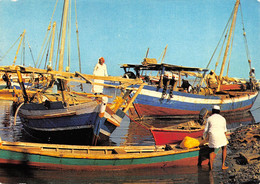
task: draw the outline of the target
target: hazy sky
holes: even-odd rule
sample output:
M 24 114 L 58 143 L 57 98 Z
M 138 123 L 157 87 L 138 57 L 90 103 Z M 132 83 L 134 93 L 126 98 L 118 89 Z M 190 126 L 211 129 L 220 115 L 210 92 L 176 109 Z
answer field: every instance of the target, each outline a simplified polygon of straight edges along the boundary
M 150 48 L 149 57 L 158 59 L 168 43 L 168 47 L 165 59 L 165 63 L 187 66 L 198 67 L 206 67 L 220 38 L 234 6 L 236 0 L 116 0 L 77 0 L 77 14 L 79 30 L 79 39 L 82 67 L 82 73 L 91 74 L 95 64 L 97 63 L 99 57 L 103 56 L 107 65 L 109 75 L 123 75 L 123 70 L 119 68 L 122 63 L 140 64 L 145 56 L 147 49 Z M 37 59 L 55 6 L 56 0 L 0 0 L 0 57 L 4 56 L 8 49 L 12 46 L 24 29 L 26 30 L 26 44 L 29 43 L 31 47 L 35 62 Z M 248 45 L 253 67 L 256 67 L 256 77 L 260 79 L 260 4 L 259 0 L 241 0 L 242 10 Z M 232 52 L 229 76 L 247 78 L 249 71 L 242 31 L 241 14 L 239 9 Z M 72 29 L 71 36 L 71 71 L 78 70 L 78 61 L 77 44 L 75 30 L 75 2 L 72 0 L 72 6 L 71 25 Z M 12 64 L 18 44 L 17 43 L 5 58 L 0 61 L 0 65 L 8 65 Z M 61 17 L 61 13 L 63 1 L 59 0 L 53 19 L 57 24 L 59 30 Z M 26 65 L 33 65 L 30 53 L 26 45 L 25 53 L 26 51 L 25 60 Z M 216 56 L 209 68 L 213 69 L 219 53 L 216 53 Z M 20 53 L 16 63 L 20 65 L 21 57 Z M 45 63 L 45 56 L 42 62 Z

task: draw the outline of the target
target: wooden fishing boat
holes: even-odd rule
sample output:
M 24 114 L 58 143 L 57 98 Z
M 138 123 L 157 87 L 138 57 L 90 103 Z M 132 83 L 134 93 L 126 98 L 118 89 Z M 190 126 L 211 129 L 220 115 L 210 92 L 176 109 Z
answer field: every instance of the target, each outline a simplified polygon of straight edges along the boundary
M 46 93 L 46 88 L 33 92 L 27 92 L 23 85 L 21 71 L 27 73 L 38 72 L 44 75 L 51 75 L 55 80 L 62 81 L 58 79 L 67 77 L 67 80 L 76 80 L 76 76 L 82 78 L 87 78 L 94 79 L 96 76 L 80 74 L 81 73 L 74 74 L 66 72 L 62 77 L 59 72 L 53 71 L 46 71 L 28 67 L 8 66 L 3 69 L 10 73 L 17 73 L 19 77 L 19 81 L 23 94 L 23 101 L 17 109 L 17 114 L 19 115 L 25 131 L 31 136 L 45 142 L 60 143 L 64 143 L 74 141 L 78 144 L 80 143 L 96 145 L 99 142 L 108 139 L 111 134 L 120 124 L 125 114 L 128 110 L 137 94 L 132 98 L 128 98 L 132 90 L 125 85 L 125 83 L 133 82 L 142 83 L 142 81 L 125 79 L 123 81 L 121 77 L 110 77 L 110 80 L 121 81 L 124 86 L 117 86 L 115 87 L 122 90 L 121 94 L 117 96 L 113 102 L 108 104 L 108 103 L 102 99 L 109 99 L 107 95 L 82 94 L 65 92 L 61 90 L 57 95 Z M 72 75 L 75 78 L 71 79 Z M 124 104 L 124 109 L 121 108 Z M 81 80 L 83 83 L 85 80 Z
M 179 143 L 187 136 L 194 138 L 202 137 L 203 135 L 204 130 L 205 126 L 198 123 L 194 121 L 191 121 L 177 125 L 167 127 L 159 128 L 152 127 L 150 128 L 149 129 L 153 136 L 155 141 L 156 145 L 161 145 L 170 144 Z
M 194 138 L 198 138 L 203 136 L 203 134 L 205 127 L 206 120 L 208 112 L 204 107 L 200 112 L 198 119 L 188 121 L 184 122 L 176 121 L 168 121 L 170 122 L 156 120 L 156 122 L 149 122 L 148 120 L 144 121 L 136 121 L 131 118 L 130 119 L 138 125 L 149 131 L 152 135 L 155 143 L 157 145 L 174 144 L 179 143 L 184 140 L 186 136 Z
M 230 24 L 229 31 L 224 31 L 227 33 L 226 38 L 226 47 L 219 75 L 216 75 L 216 83 L 210 84 L 208 79 L 210 75 L 206 75 L 208 69 L 179 66 L 170 64 L 151 62 L 148 60 L 152 58 L 145 58 L 142 64 L 125 64 L 120 67 L 124 69 L 124 77 L 145 79 L 147 83 L 134 102 L 134 110 L 132 116 L 140 119 L 157 118 L 175 118 L 177 119 L 186 118 L 190 119 L 199 114 L 200 109 L 206 108 L 210 111 L 213 105 L 219 105 L 224 116 L 230 116 L 244 111 L 248 111 L 252 106 L 258 94 L 258 90 L 256 86 L 256 80 L 254 76 L 254 71 L 251 65 L 251 61 L 247 53 L 250 75 L 248 80 L 237 80 L 228 76 L 223 76 L 228 53 L 232 51 L 230 42 L 233 35 L 237 11 L 240 3 L 237 1 L 232 15 L 233 19 L 230 19 Z M 183 76 L 194 76 L 193 81 L 189 81 L 191 84 L 184 83 L 185 80 L 182 81 Z M 160 79 L 157 83 L 149 79 L 154 76 L 156 76 Z M 170 77 L 165 74 L 170 73 Z
M 124 170 L 141 168 L 166 167 L 180 166 L 203 165 L 208 163 L 209 150 L 207 146 L 205 146 L 189 149 L 181 149 L 176 145 L 160 146 L 83 146 L 61 145 L 44 144 L 20 142 L 10 142 L 2 141 L 0 145 L 0 165 L 17 165 L 26 166 L 26 168 L 34 167 L 46 169 L 62 169 L 85 170 Z
M 154 139 L 155 144 L 157 145 L 174 144 L 179 143 L 187 136 L 194 138 L 198 138 L 203 136 L 205 125 L 201 124 L 198 120 L 193 120 L 186 122 L 182 123 L 178 123 L 174 122 L 174 125 L 162 127 L 154 127 L 150 121 L 150 123 L 146 123 L 143 121 L 138 121 L 138 122 L 133 120 L 136 124 L 140 125 L 151 133 Z M 241 126 L 247 125 L 250 124 L 255 123 L 255 121 L 250 111 L 239 115 L 226 118 L 227 122 L 227 127 L 229 131 L 231 131 Z M 204 117 L 205 118 L 207 114 L 205 114 Z M 159 124 L 163 124 L 161 121 Z M 201 113 L 199 114 L 202 114 L 202 110 Z
M 235 90 L 228 90 L 215 92 L 211 89 L 207 87 L 201 87 L 199 90 L 194 88 L 194 91 L 188 92 L 181 87 L 177 87 L 173 90 L 170 96 L 170 89 L 167 90 L 164 96 L 163 89 L 158 87 L 157 85 L 145 85 L 133 104 L 134 106 L 134 110 L 130 116 L 143 119 L 156 118 L 171 118 L 180 119 L 185 118 L 189 119 L 197 116 L 202 108 L 206 108 L 210 111 L 214 104 L 219 105 L 224 116 L 233 115 L 245 111 L 249 110 L 252 106 L 258 94 L 258 91 L 253 91 L 250 89 L 234 91 Z M 165 64 L 151 64 L 146 66 L 140 65 L 123 65 L 122 67 L 126 69 L 132 68 L 139 72 L 143 70 L 151 70 L 158 71 L 162 68 L 169 71 L 176 71 L 181 73 L 192 69 L 196 69 L 198 71 L 202 71 L 205 69 L 196 68 L 192 68 L 173 65 Z
M 1 67 L 0 70 L 8 74 L 13 72 L 17 75 L 23 98 L 22 103 L 17 107 L 17 111 L 23 125 L 25 131 L 31 136 L 45 142 L 60 143 L 67 143 L 67 141 L 74 140 L 78 145 L 80 140 L 87 144 L 96 145 L 98 141 L 102 141 L 109 138 L 111 134 L 120 124 L 125 114 L 136 97 L 139 92 L 136 92 L 132 98 L 128 98 L 133 89 L 127 87 L 134 83 L 142 84 L 143 82 L 139 80 L 124 80 L 120 77 L 105 77 L 101 76 L 85 75 L 80 72 L 71 73 L 66 69 L 66 73 L 63 66 L 65 49 L 67 25 L 68 20 L 69 0 L 64 0 L 64 5 L 62 14 L 61 33 L 59 42 L 58 63 L 58 70 L 53 70 L 50 63 L 47 70 L 30 67 L 14 66 Z M 70 87 L 70 82 L 85 83 L 89 83 L 93 85 L 104 85 L 106 84 L 94 82 L 94 79 L 116 81 L 120 81 L 122 85 L 115 87 L 121 90 L 121 94 L 116 97 L 112 104 L 108 104 L 108 100 L 109 96 L 104 94 L 91 94 L 81 95 L 71 92 Z M 38 75 L 36 88 L 34 92 L 26 89 L 23 74 L 29 74 Z M 50 62 L 53 61 L 55 29 L 56 24 L 54 21 L 51 34 L 52 38 L 49 43 L 51 46 L 50 53 L 47 53 Z M 48 89 L 54 89 L 55 85 L 57 88 L 53 100 L 52 94 L 48 94 Z M 24 38 L 25 30 L 20 38 L 20 44 Z M 45 80 L 42 86 L 38 85 Z M 17 54 L 21 45 L 19 44 Z M 121 108 L 124 104 L 124 109 Z
M 17 82 L 17 77 L 13 77 L 9 76 L 8 75 L 7 73 L 3 73 L 1 76 L 0 85 L 0 99 L 5 100 L 15 101 L 15 100 L 18 96 L 21 97 L 22 97 L 22 92 L 18 80 Z M 31 86 L 31 84 L 32 83 L 28 82 L 28 77 L 26 76 L 24 77 L 23 77 L 26 81 L 25 83 L 24 81 L 24 86 L 27 88 Z

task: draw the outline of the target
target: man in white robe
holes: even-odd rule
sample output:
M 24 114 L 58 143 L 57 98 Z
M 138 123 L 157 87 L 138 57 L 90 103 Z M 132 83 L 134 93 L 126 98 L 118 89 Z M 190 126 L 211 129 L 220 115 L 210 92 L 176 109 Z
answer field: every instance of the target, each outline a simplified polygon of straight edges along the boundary
M 101 57 L 96 65 L 93 72 L 93 75 L 98 76 L 108 76 L 107 72 L 107 68 L 105 63 L 105 59 L 102 57 Z M 93 93 L 103 93 L 103 87 L 105 86 L 99 85 L 93 85 L 92 90 Z M 94 83 L 102 83 L 103 85 L 104 81 L 105 80 L 102 80 L 94 79 Z
M 210 165 L 210 169 L 214 168 L 213 167 L 213 162 L 216 156 L 215 152 L 214 151 L 215 148 L 222 148 L 222 169 L 226 169 L 229 168 L 225 166 L 225 162 L 227 153 L 227 149 L 226 145 L 228 144 L 228 141 L 226 137 L 227 128 L 226 127 L 226 121 L 224 117 L 219 114 L 220 112 L 220 107 L 216 105 L 214 105 L 212 111 L 212 115 L 208 118 L 205 126 L 204 135 L 203 137 L 207 137 L 208 135 L 209 141 L 209 147 L 212 149 L 210 155 L 210 161 L 209 159 Z

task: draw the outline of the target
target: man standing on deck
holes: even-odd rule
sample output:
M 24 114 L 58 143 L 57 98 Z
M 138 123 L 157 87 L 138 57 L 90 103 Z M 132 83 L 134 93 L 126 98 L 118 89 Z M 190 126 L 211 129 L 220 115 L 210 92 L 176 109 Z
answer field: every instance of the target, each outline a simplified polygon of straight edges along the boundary
M 213 162 L 216 156 L 215 152 L 214 152 L 216 148 L 222 148 L 222 169 L 226 169 L 229 167 L 225 166 L 225 162 L 227 154 L 227 145 L 228 141 L 226 137 L 227 128 L 226 127 L 226 121 L 224 117 L 219 114 L 220 112 L 220 107 L 216 105 L 214 105 L 212 111 L 212 115 L 208 118 L 206 123 L 204 132 L 203 136 L 204 138 L 207 137 L 209 138 L 209 147 L 211 150 L 210 149 L 209 162 L 210 168 L 212 171 L 213 167 Z
M 218 81 L 217 80 L 217 76 L 214 71 L 215 70 L 211 70 L 207 77 L 207 83 L 210 88 L 216 88 L 217 86 Z
M 105 63 L 105 59 L 102 57 L 100 57 L 98 62 L 95 67 L 93 73 L 93 75 L 98 76 L 108 76 L 107 72 L 107 68 Z M 94 85 L 92 89 L 92 92 L 95 93 L 103 93 L 103 86 L 101 85 Z M 105 83 L 103 82 L 105 81 L 96 79 L 95 78 L 94 83 Z

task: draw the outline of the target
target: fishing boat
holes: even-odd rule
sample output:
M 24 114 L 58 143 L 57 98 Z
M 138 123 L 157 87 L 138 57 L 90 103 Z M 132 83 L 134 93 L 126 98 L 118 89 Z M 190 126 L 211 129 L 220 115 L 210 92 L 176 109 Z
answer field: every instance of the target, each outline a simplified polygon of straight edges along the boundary
M 205 107 L 200 111 L 199 118 L 195 120 L 190 120 L 182 123 L 178 121 L 174 122 L 175 121 L 168 121 L 170 122 L 156 120 L 156 122 L 153 121 L 149 122 L 149 120 L 143 121 L 136 121 L 134 120 L 130 117 L 131 120 L 135 123 L 148 131 L 152 134 L 154 141 L 156 145 L 175 144 L 179 143 L 184 140 L 186 136 L 193 138 L 198 138 L 203 136 L 204 128 L 205 130 L 206 119 L 208 112 Z
M 110 77 L 109 80 L 120 81 L 123 86 L 115 86 L 123 91 L 114 99 L 114 101 L 108 104 L 108 98 L 112 98 L 110 96 L 103 94 L 98 95 L 82 93 L 82 94 L 68 92 L 63 88 L 55 93 L 49 93 L 46 88 L 40 89 L 34 92 L 30 91 L 29 94 L 24 87 L 21 72 L 28 73 L 40 73 L 45 76 L 50 75 L 52 79 L 62 82 L 61 78 L 67 78 L 67 81 L 74 80 L 85 82 L 85 80 L 80 80 L 76 78 L 78 77 L 86 79 L 95 79 L 96 76 L 81 74 L 77 71 L 75 74 L 66 72 L 62 75 L 57 71 L 46 71 L 28 67 L 8 66 L 2 68 L 9 73 L 17 73 L 23 94 L 23 99 L 16 111 L 16 115 L 19 115 L 25 131 L 31 136 L 43 142 L 60 143 L 65 143 L 69 141 L 74 141 L 79 144 L 80 143 L 91 144 L 95 145 L 99 142 L 108 139 L 111 134 L 120 124 L 125 114 L 128 110 L 137 94 L 136 94 L 134 98 L 128 98 L 133 89 L 127 87 L 126 83 L 132 84 L 136 82 L 139 83 L 143 81 L 128 80 L 130 79 L 124 80 L 120 77 Z M 51 80 L 47 86 L 50 86 Z
M 159 128 L 152 127 L 150 128 L 149 129 L 153 136 L 155 141 L 156 145 L 161 145 L 170 144 L 179 143 L 187 136 L 194 138 L 202 137 L 203 135 L 204 130 L 205 126 L 202 126 L 194 121 L 189 121 L 189 122 L 167 127 Z
M 33 67 L 27 67 L 16 65 L 1 67 L 2 72 L 17 74 L 19 84 L 21 88 L 23 100 L 19 102 L 16 113 L 20 118 L 26 133 L 40 141 L 55 143 L 66 143 L 71 140 L 78 144 L 82 141 L 88 144 L 96 145 L 97 143 L 109 138 L 111 134 L 120 124 L 125 114 L 136 97 L 139 92 L 135 93 L 133 98 L 128 98 L 133 89 L 127 87 L 131 84 L 137 83 L 142 84 L 141 80 L 124 80 L 120 77 L 109 77 L 86 75 L 80 72 L 70 73 L 68 68 L 64 71 L 64 59 L 69 5 L 69 0 L 64 0 L 64 5 L 62 15 L 61 33 L 60 37 L 59 50 L 58 70 L 53 70 L 50 64 L 46 70 Z M 112 103 L 108 104 L 108 99 L 110 96 L 103 94 L 90 94 L 80 95 L 73 92 L 69 86 L 71 82 L 84 83 L 89 83 L 92 85 L 104 85 L 106 84 L 94 82 L 95 79 L 103 80 L 120 81 L 122 85 L 115 88 L 122 90 Z M 24 74 L 31 74 L 40 76 L 37 81 L 39 83 L 45 81 L 44 85 L 35 89 L 35 91 L 29 90 L 25 87 Z M 49 39 L 51 47 L 49 55 L 49 61 L 53 61 L 55 28 L 56 23 L 54 21 L 52 32 L 52 39 Z M 25 30 L 21 38 L 20 43 L 24 40 Z M 54 89 L 50 95 L 48 89 Z M 18 53 L 20 44 L 16 52 Z
M 146 128 L 150 131 L 153 136 L 156 145 L 174 144 L 179 143 L 187 136 L 194 138 L 198 138 L 203 136 L 205 125 L 201 125 L 197 120 L 192 120 L 187 122 L 174 125 L 165 127 L 159 127 L 161 128 L 151 126 L 147 126 L 144 128 Z M 251 113 L 247 111 L 243 114 L 239 114 L 238 116 L 232 116 L 226 119 L 227 121 L 227 127 L 229 132 L 241 126 L 242 126 L 250 124 L 255 123 L 254 119 Z
M 123 170 L 143 168 L 160 168 L 178 166 L 182 166 L 203 165 L 208 163 L 209 150 L 207 146 L 188 149 L 182 149 L 176 145 L 160 146 L 84 146 L 66 145 L 44 144 L 20 142 L 11 142 L 1 141 L 0 146 L 0 166 L 11 165 L 17 165 L 24 166 L 27 168 L 58 169 L 81 170 Z
M 224 116 L 234 115 L 241 112 L 250 110 L 258 94 L 258 89 L 256 86 L 256 80 L 254 76 L 254 68 L 251 67 L 251 60 L 247 52 L 250 76 L 248 80 L 243 80 L 232 78 L 227 75 L 223 76 L 228 54 L 230 54 L 232 45 L 230 43 L 233 37 L 237 13 L 240 3 L 241 2 L 237 1 L 231 16 L 234 19 L 229 19 L 228 30 L 223 32 L 227 34 L 223 38 L 228 38 L 225 40 L 226 48 L 223 55 L 223 59 L 219 75 L 215 74 L 216 68 L 207 75 L 209 65 L 215 53 L 215 51 L 207 67 L 205 68 L 199 68 L 187 67 L 163 63 L 164 62 L 158 63 L 155 59 L 146 57 L 142 63 L 143 64 L 124 64 L 120 67 L 124 69 L 124 77 L 129 78 L 139 78 L 145 80 L 147 83 L 134 102 L 134 109 L 130 115 L 136 119 L 163 118 L 170 118 L 181 119 L 185 118 L 190 119 L 198 115 L 200 110 L 203 108 L 211 109 L 213 105 L 219 105 Z M 215 81 L 214 83 L 210 83 L 210 77 L 213 72 Z M 193 76 L 193 80 L 189 81 L 183 77 L 186 76 Z M 244 34 L 244 38 L 246 39 L 246 34 Z
M 12 77 L 11 80 L 9 75 L 9 77 L 5 77 L 8 76 L 4 73 L 1 78 L 3 78 L 0 82 L 0 98 L 1 100 L 5 100 L 16 101 L 14 100 L 18 97 L 22 97 L 22 93 L 19 82 L 17 81 L 17 77 Z M 32 83 L 28 82 L 28 78 L 26 77 L 23 78 L 26 79 L 27 82 L 24 83 L 25 88 L 27 88 L 31 87 Z

